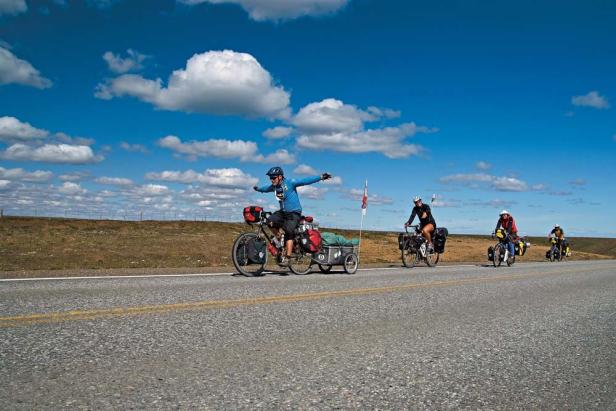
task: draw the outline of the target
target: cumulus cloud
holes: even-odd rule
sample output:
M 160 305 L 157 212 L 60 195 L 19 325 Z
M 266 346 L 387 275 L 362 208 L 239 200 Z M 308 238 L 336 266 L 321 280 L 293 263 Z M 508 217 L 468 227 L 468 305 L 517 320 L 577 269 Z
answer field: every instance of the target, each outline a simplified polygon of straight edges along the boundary
M 2 0 L 0 3 L 0 16 L 4 14 L 5 15 L 15 15 L 26 12 L 28 8 L 25 0 Z
M 58 177 L 61 181 L 78 181 L 86 179 L 90 177 L 90 173 L 88 172 L 73 172 L 71 173 L 63 174 Z
M 282 87 L 275 84 L 269 72 L 265 70 L 251 54 L 226 51 L 212 51 L 194 55 L 187 62 L 185 69 L 177 69 L 170 75 L 165 88 L 161 79 L 151 80 L 132 74 L 126 74 L 98 85 L 95 96 L 102 99 L 108 99 L 124 96 L 131 96 L 165 110 L 241 116 L 286 119 L 290 114 L 289 101 L 291 96 Z
M 571 100 L 572 104 L 576 106 L 583 106 L 590 107 L 598 109 L 609 109 L 610 105 L 607 98 L 605 96 L 601 96 L 597 91 L 591 91 L 585 95 L 573 96 Z
M 88 191 L 87 190 L 83 188 L 77 183 L 69 182 L 65 182 L 58 190 L 60 193 L 70 195 L 79 195 L 84 194 Z
M 290 164 L 295 162 L 295 157 L 286 150 L 282 149 L 266 156 L 259 154 L 257 144 L 251 141 L 237 140 L 214 139 L 201 141 L 182 142 L 177 136 L 166 136 L 158 141 L 158 145 L 189 157 L 189 158 L 204 157 L 214 157 L 227 159 L 236 158 L 244 162 L 273 162 L 281 164 Z
M 149 153 L 149 151 L 144 145 L 138 144 L 132 144 L 125 142 L 121 142 L 120 147 L 124 150 L 130 152 L 137 152 L 145 154 Z
M 133 192 L 139 196 L 149 196 L 147 197 L 155 196 L 159 196 L 168 195 L 169 191 L 170 191 L 168 187 L 163 185 L 151 184 L 148 184 L 136 187 Z
M 298 192 L 301 194 L 302 198 L 306 198 L 314 200 L 319 200 L 323 199 L 328 190 L 325 188 L 312 186 L 301 186 L 297 188 Z
M 389 205 L 394 203 L 393 199 L 389 197 L 377 195 L 378 194 L 368 194 L 368 205 Z M 352 189 L 343 191 L 344 197 L 352 200 L 361 201 L 364 192 L 363 189 Z
M 18 181 L 29 182 L 33 182 L 37 183 L 49 181 L 52 177 L 53 173 L 49 171 L 38 170 L 31 172 L 26 171 L 21 168 L 7 169 L 0 166 L 0 179 Z
M 484 161 L 478 161 L 475 165 L 477 169 L 485 171 L 486 170 L 488 170 L 492 168 L 492 164 L 489 163 Z
M 283 139 L 289 136 L 294 128 L 289 127 L 279 126 L 278 126 L 276 127 L 270 128 L 266 130 L 262 133 L 263 136 L 269 139 L 275 140 L 276 139 Z
M 514 177 L 500 177 L 484 173 L 476 173 L 472 174 L 457 174 L 441 177 L 440 182 L 447 184 L 455 183 L 476 188 L 486 184 L 493 189 L 500 191 L 510 191 L 517 192 L 526 191 L 530 188 L 527 183 Z
M 291 1 L 283 0 L 177 0 L 181 3 L 189 5 L 194 5 L 203 3 L 220 4 L 236 4 L 241 6 L 249 15 L 253 20 L 260 21 L 264 21 L 268 20 L 273 21 L 293 19 L 304 16 L 317 16 L 330 14 L 336 12 L 345 6 L 351 0 L 295 0 Z
M 297 127 L 300 134 L 297 143 L 299 147 L 316 150 L 329 150 L 354 153 L 379 152 L 390 158 L 402 158 L 422 153 L 422 146 L 405 143 L 405 139 L 419 133 L 430 133 L 438 130 L 420 126 L 413 123 L 406 123 L 393 127 L 365 129 L 365 123 L 379 120 L 387 116 L 391 117 L 393 113 L 373 107 L 367 110 L 362 110 L 353 105 L 346 104 L 339 100 L 329 98 L 319 102 L 311 103 L 302 108 L 291 121 L 293 125 Z
M 53 83 L 48 79 L 41 76 L 40 72 L 36 69 L 28 62 L 18 58 L 10 51 L 4 47 L 0 47 L 0 85 L 5 84 L 18 84 L 35 87 L 36 88 L 43 89 L 51 87 Z
M 119 54 L 115 54 L 110 51 L 105 52 L 103 55 L 103 60 L 107 63 L 110 70 L 116 73 L 121 74 L 133 71 L 137 71 L 143 69 L 143 63 L 149 56 L 140 53 L 132 49 L 128 49 L 124 58 Z
M 5 191 L 3 190 L 8 190 L 12 184 L 12 181 L 8 180 L 0 179 L 0 190 Z
M 104 176 L 95 179 L 95 182 L 106 185 L 127 186 L 133 185 L 135 183 L 130 179 L 126 178 L 112 177 L 108 177 Z
M 251 187 L 257 183 L 258 179 L 236 168 L 226 168 L 222 169 L 206 169 L 203 173 L 199 173 L 193 170 L 181 171 L 173 171 L 151 172 L 146 174 L 145 178 L 151 180 L 173 182 L 188 184 L 200 183 L 211 186 L 220 187 Z
M 4 116 L 0 118 L 0 141 L 26 141 L 44 138 L 48 136 L 49 132 L 45 130 L 35 128 L 26 122 L 22 122 L 14 117 Z
M 300 175 L 317 175 L 318 171 L 312 167 L 308 165 L 304 164 L 300 164 L 294 169 L 294 173 Z
M 33 147 L 23 144 L 18 143 L 12 145 L 5 150 L 0 152 L 0 158 L 5 160 L 22 161 L 34 161 L 51 163 L 72 164 L 83 164 L 101 161 L 104 158 L 95 155 L 90 147 L 81 145 L 55 144 L 48 144 L 38 147 Z

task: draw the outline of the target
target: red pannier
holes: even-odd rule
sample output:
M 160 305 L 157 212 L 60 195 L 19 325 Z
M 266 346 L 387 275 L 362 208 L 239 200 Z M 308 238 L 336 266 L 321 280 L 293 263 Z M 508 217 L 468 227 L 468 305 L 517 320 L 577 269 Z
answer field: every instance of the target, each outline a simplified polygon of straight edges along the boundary
M 302 246 L 306 252 L 315 253 L 321 250 L 322 243 L 322 239 L 319 230 L 308 229 L 306 231 L 301 239 Z
M 260 222 L 263 210 L 263 208 L 258 206 L 248 206 L 250 207 L 245 207 L 243 213 L 245 222 L 251 224 Z

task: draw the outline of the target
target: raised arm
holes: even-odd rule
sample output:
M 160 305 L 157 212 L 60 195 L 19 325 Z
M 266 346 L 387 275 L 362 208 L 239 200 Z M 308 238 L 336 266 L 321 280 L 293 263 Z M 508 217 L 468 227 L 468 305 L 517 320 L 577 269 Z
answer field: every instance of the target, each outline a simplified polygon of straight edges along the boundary
M 274 191 L 274 187 L 272 184 L 261 187 L 255 186 L 254 185 L 253 189 L 258 192 L 265 193 Z
M 308 177 L 301 179 L 296 180 L 292 180 L 293 183 L 295 187 L 303 186 L 313 184 L 322 180 L 322 176 L 311 176 L 313 177 Z
M 408 225 L 410 226 L 415 218 L 417 213 L 415 207 L 414 207 L 410 216 L 408 220 L 407 221 L 406 225 Z

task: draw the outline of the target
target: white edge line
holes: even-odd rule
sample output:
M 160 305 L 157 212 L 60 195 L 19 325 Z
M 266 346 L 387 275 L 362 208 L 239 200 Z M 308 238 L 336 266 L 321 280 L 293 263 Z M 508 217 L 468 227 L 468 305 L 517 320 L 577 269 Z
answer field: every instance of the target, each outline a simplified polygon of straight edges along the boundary
M 121 275 L 99 276 L 58 277 L 23 278 L 0 279 L 0 282 L 40 281 L 67 280 L 80 280 L 115 279 L 124 279 L 147 278 L 199 277 L 205 277 L 224 276 L 236 274 L 235 272 L 220 272 L 218 273 L 203 273 L 181 274 L 167 274 Z M 368 268 L 358 269 L 358 271 L 374 271 L 397 270 L 404 269 L 404 267 L 384 267 L 380 268 Z M 450 265 L 433 267 L 438 269 L 460 267 L 474 267 L 477 265 L 469 264 L 464 264 L 460 265 Z

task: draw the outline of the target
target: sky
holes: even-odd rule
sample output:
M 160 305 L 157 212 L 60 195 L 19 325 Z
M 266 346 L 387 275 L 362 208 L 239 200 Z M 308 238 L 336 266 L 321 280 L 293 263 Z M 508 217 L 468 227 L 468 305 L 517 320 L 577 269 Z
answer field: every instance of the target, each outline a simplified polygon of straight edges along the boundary
M 300 189 L 303 211 L 327 227 L 359 228 L 362 189 L 368 180 L 369 201 L 364 227 L 374 230 L 401 230 L 411 211 L 413 195 L 431 202 L 437 223 L 455 233 L 489 234 L 504 207 L 515 217 L 521 235 L 544 235 L 559 223 L 568 235 L 616 237 L 616 113 L 616 2 L 606 0 L 497 2 L 478 0 L 413 1 L 365 0 L 0 0 L 0 206 L 4 214 L 117 219 L 202 219 L 240 222 L 243 206 L 261 205 L 272 211 L 278 207 L 273 195 L 254 193 L 251 186 L 267 184 L 266 170 L 280 165 L 289 179 L 330 172 L 334 179 Z

